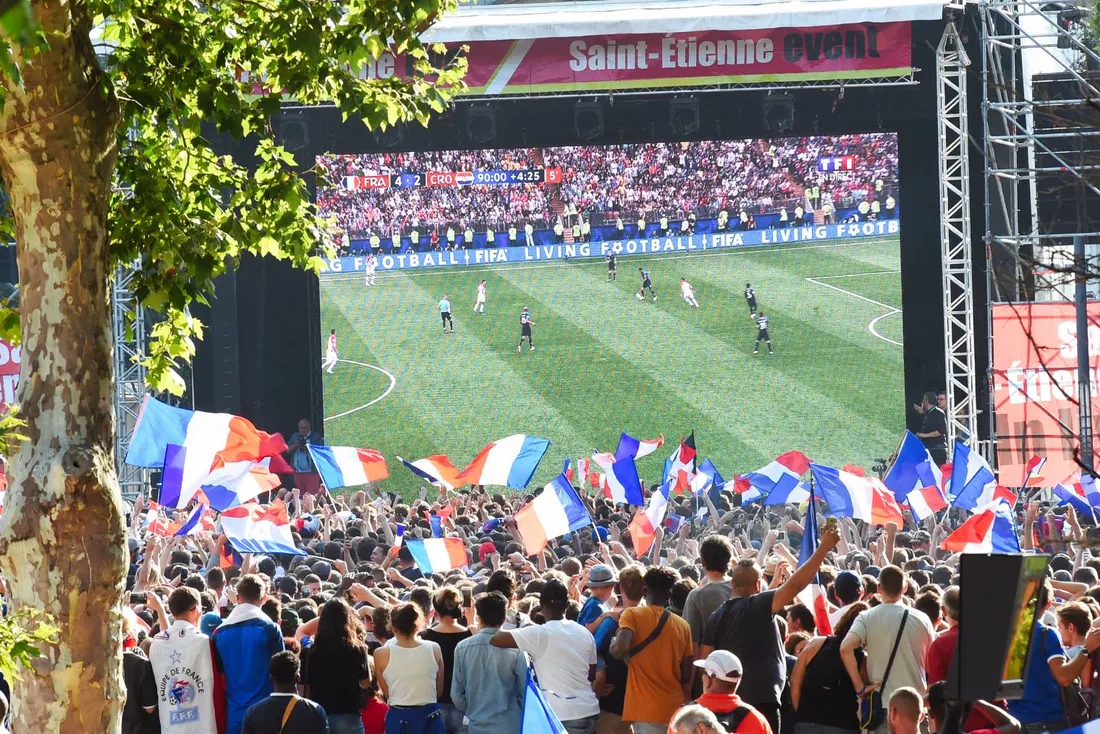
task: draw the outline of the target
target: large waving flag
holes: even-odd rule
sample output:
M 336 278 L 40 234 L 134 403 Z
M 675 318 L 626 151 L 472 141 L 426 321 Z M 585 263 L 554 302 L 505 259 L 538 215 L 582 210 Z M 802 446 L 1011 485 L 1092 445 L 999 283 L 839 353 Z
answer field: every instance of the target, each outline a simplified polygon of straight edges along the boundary
M 912 432 L 906 431 L 895 460 L 882 481 L 885 486 L 892 491 L 897 502 L 904 502 L 909 494 L 914 490 L 931 486 L 940 487 L 942 483 L 942 474 L 924 444 Z
M 785 504 L 796 505 L 800 506 L 808 501 L 810 497 L 810 490 L 805 482 L 800 482 L 796 485 L 790 485 L 786 483 L 768 493 L 763 499 L 764 506 L 772 506 Z
M 1058 484 L 1052 490 L 1053 494 L 1060 500 L 1059 505 L 1065 505 L 1067 504 L 1073 507 L 1079 517 L 1083 520 L 1091 520 L 1094 525 L 1096 522 L 1095 509 L 1084 495 L 1080 484 L 1076 484 L 1073 489 L 1066 488 L 1063 484 Z
M 385 460 L 379 451 L 352 447 L 324 446 L 307 446 L 309 452 L 326 488 L 332 489 L 362 485 L 387 478 L 389 474 Z
M 664 437 L 662 434 L 658 439 L 644 440 L 640 440 L 632 437 L 622 432 L 620 439 L 619 445 L 616 451 L 616 456 L 629 454 L 636 459 L 645 457 L 653 453 L 664 444 Z
M 699 495 L 717 486 L 720 487 L 726 483 L 710 459 L 706 459 L 699 467 L 696 474 L 691 481 L 690 488 L 693 494 Z
M 451 490 L 460 484 L 459 477 L 461 473 L 451 462 L 446 455 L 434 455 L 423 459 L 412 461 L 397 457 L 400 462 L 415 474 L 433 485 L 444 489 Z
M 686 439 L 682 440 L 677 449 L 664 463 L 663 481 L 673 480 L 672 491 L 678 494 L 682 494 L 689 489 L 696 470 L 696 460 L 697 454 L 694 436 L 694 431 Z
M 1100 509 L 1100 487 L 1098 487 L 1094 478 L 1090 475 L 1086 473 L 1081 475 L 1080 482 L 1075 483 L 1074 488 L 1079 495 L 1084 497 L 1093 508 Z
M 970 510 L 989 504 L 994 498 L 997 488 L 997 480 L 993 471 L 979 453 L 960 441 L 955 441 L 950 488 L 950 493 L 953 497 L 952 504 L 957 507 Z
M 812 611 L 817 634 L 828 636 L 833 632 L 829 617 L 830 607 L 824 586 L 821 581 L 820 574 L 816 574 L 811 582 L 799 593 L 798 598 L 801 602 Z M 800 566 L 806 564 L 816 551 L 819 543 L 819 534 L 816 515 L 816 502 L 811 499 L 804 517 L 803 537 L 798 561 Z
M 175 536 L 184 537 L 188 536 L 201 529 L 201 521 L 203 514 L 206 510 L 207 506 L 201 502 L 196 504 L 187 517 L 172 534 Z
M 198 490 L 200 481 L 221 464 L 257 460 L 278 455 L 288 450 L 285 441 L 279 434 L 269 434 L 259 430 L 248 420 L 229 414 L 187 410 L 170 406 L 146 395 L 125 461 L 132 466 L 159 468 L 164 466 L 169 445 L 182 446 L 185 450 L 182 465 L 181 487 L 182 505 L 186 505 Z
M 521 721 L 520 734 L 566 734 L 566 730 L 545 699 L 544 695 L 535 681 L 533 669 L 529 666 L 525 688 Z
M 872 525 L 881 526 L 892 524 L 899 529 L 903 529 L 905 524 L 903 511 L 892 493 L 881 481 L 874 477 L 865 477 L 871 486 L 872 492 Z
M 947 508 L 948 504 L 938 485 L 911 490 L 906 498 L 913 516 L 918 523 L 937 512 Z
M 438 572 L 444 573 L 457 568 L 461 568 L 467 565 L 468 559 L 464 542 L 461 538 L 452 537 L 421 540 L 406 540 L 405 544 L 423 573 L 430 574 Z
M 814 493 L 826 501 L 832 514 L 838 517 L 846 517 L 871 522 L 873 518 L 874 491 L 871 484 L 867 479 L 836 468 L 811 463 L 810 467 L 815 481 Z
M 603 491 L 614 503 L 624 503 L 635 506 L 641 506 L 644 502 L 644 496 L 641 483 L 637 471 L 633 455 L 626 453 L 613 455 L 605 453 L 594 453 L 591 460 L 604 471 L 602 479 L 606 484 Z
M 971 553 L 1020 553 L 1020 546 L 1011 508 L 1007 501 L 998 499 L 979 509 L 958 528 L 944 539 L 941 545 L 941 549 L 954 552 Z
M 766 504 L 785 504 L 788 497 L 801 485 L 801 476 L 809 471 L 810 460 L 802 452 L 791 451 L 783 454 L 759 470 L 744 475 L 740 478 L 745 481 L 762 496 L 767 496 L 774 492 L 779 491 L 782 497 L 781 501 Z M 808 499 L 808 491 L 798 502 Z
M 670 478 L 657 490 L 652 493 L 645 509 L 636 513 L 629 526 L 636 557 L 640 558 L 648 552 L 655 539 L 657 528 L 662 526 L 667 509 L 669 496 L 673 486 L 674 479 Z
M 493 442 L 486 446 L 461 473 L 458 479 L 458 484 L 503 486 L 516 489 L 525 489 L 550 445 L 549 440 L 521 434 L 516 434 Z
M 198 488 L 188 493 L 184 491 L 183 482 L 187 451 L 181 446 L 169 445 L 166 451 L 160 496 L 161 504 L 170 507 L 183 507 L 194 498 L 204 501 L 219 512 L 255 500 L 259 495 L 277 488 L 281 485 L 281 479 L 269 469 L 274 456 L 257 461 L 246 461 L 223 464 L 211 471 L 198 481 Z
M 563 473 L 546 485 L 533 500 L 516 513 L 515 518 L 528 556 L 538 554 L 545 548 L 549 541 L 593 524 L 593 520 L 585 505 Z
M 242 553 L 263 553 L 305 555 L 305 551 L 295 547 L 290 524 L 285 505 L 281 500 L 277 500 L 264 509 L 254 503 L 228 509 L 221 516 L 222 531 L 231 542 L 235 550 Z

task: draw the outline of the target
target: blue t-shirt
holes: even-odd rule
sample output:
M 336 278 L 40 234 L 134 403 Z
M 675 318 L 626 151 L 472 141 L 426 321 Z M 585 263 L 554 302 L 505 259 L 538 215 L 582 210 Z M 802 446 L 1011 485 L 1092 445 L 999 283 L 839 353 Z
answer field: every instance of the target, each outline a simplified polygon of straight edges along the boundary
M 229 617 L 216 631 L 213 638 L 218 669 L 225 674 L 227 713 L 227 734 L 240 734 L 244 718 L 249 707 L 267 698 L 273 690 L 268 670 L 270 658 L 284 648 L 281 632 L 270 619 L 253 614 L 238 622 Z
M 586 601 L 579 613 L 577 623 L 585 626 L 594 621 L 607 610 L 601 601 L 594 597 L 589 597 Z
M 1060 638 L 1056 630 L 1038 623 L 1031 644 L 1031 654 L 1024 682 L 1024 695 L 1022 699 L 1008 701 L 1008 712 L 1025 724 L 1055 722 L 1063 721 L 1065 717 L 1061 702 L 1060 687 L 1050 670 L 1049 659 L 1065 654 Z
M 451 310 L 450 302 L 446 299 L 444 299 L 439 302 L 439 309 L 441 313 L 449 313 Z

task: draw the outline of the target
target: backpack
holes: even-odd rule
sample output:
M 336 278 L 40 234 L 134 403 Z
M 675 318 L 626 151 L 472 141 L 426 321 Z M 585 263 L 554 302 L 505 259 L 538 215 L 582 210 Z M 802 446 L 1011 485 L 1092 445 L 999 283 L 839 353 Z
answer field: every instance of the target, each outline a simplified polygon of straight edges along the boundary
M 738 728 L 753 709 L 746 705 L 741 705 L 728 713 L 720 715 L 716 714 L 716 718 L 729 734 L 735 734 Z

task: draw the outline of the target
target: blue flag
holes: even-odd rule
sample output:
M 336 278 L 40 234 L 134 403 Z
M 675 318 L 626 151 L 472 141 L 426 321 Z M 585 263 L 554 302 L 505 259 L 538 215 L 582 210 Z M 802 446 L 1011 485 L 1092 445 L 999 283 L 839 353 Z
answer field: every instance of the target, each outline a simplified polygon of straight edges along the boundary
M 442 538 L 443 536 L 442 517 L 438 515 L 433 514 L 429 516 L 429 521 L 432 531 L 433 538 Z
M 907 501 L 908 494 L 914 490 L 933 486 L 942 487 L 942 474 L 924 444 L 912 432 L 906 431 L 895 461 L 883 479 L 883 484 L 894 493 L 895 497 L 900 504 Z
M 523 705 L 520 734 L 565 734 L 566 730 L 546 701 L 543 694 L 535 682 L 533 669 L 529 665 Z

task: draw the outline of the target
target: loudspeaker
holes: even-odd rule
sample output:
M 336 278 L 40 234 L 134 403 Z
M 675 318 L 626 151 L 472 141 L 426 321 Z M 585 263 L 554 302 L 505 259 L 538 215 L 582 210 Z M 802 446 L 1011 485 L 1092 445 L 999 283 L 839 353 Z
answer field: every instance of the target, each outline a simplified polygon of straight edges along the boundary
M 596 100 L 578 100 L 574 106 L 574 129 L 579 140 L 590 141 L 603 136 L 604 128 L 604 113 L 602 105 Z
M 486 143 L 494 139 L 497 133 L 496 118 L 496 106 L 492 103 L 471 103 L 466 109 L 466 130 L 467 136 L 471 142 L 479 144 Z
M 700 126 L 699 101 L 696 97 L 676 97 L 671 102 L 669 108 L 669 124 L 673 134 L 681 138 L 693 135 L 698 131 Z
M 794 97 L 787 93 L 776 94 L 770 93 L 764 98 L 763 111 L 765 128 L 772 133 L 787 133 L 794 127 Z

